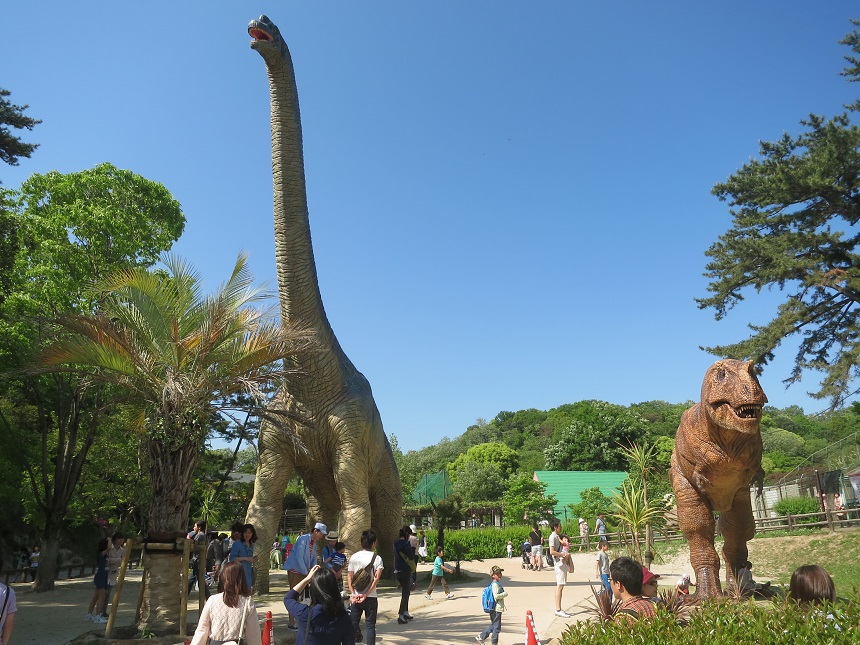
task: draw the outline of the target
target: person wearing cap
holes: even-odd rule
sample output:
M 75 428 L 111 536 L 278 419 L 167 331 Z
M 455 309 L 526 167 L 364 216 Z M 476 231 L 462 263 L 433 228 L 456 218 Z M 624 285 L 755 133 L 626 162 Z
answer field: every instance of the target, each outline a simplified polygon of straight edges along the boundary
M 654 602 L 658 603 L 663 601 L 658 594 L 658 580 L 662 577 L 658 574 L 656 574 L 643 566 L 642 569 L 643 578 L 642 585 L 642 596 Z
M 310 570 L 317 562 L 317 552 L 316 545 L 327 535 L 328 530 L 325 524 L 317 522 L 309 533 L 303 534 L 297 538 L 284 565 L 288 572 L 288 580 L 291 589 L 307 577 Z M 288 624 L 287 628 L 294 631 L 298 631 L 293 614 L 289 614 Z
M 642 591 L 643 569 L 642 565 L 631 558 L 625 556 L 615 559 L 610 566 L 610 582 L 613 593 L 621 600 L 621 604 L 614 618 L 618 622 L 632 622 L 636 619 L 642 617 L 650 618 L 656 615 L 655 604 L 646 598 L 642 597 Z
M 606 523 L 604 518 L 605 514 L 600 512 L 596 521 L 595 530 L 598 536 L 606 536 L 607 532 L 607 528 Z
M 491 635 L 491 645 L 498 645 L 502 614 L 505 610 L 505 604 L 504 599 L 508 594 L 502 586 L 501 582 L 504 569 L 494 565 L 491 569 L 491 582 L 493 597 L 495 601 L 495 608 L 489 612 L 490 618 L 490 624 L 482 633 L 474 638 L 480 643 L 484 643 L 487 637 Z
M 580 517 L 578 521 L 579 525 L 580 536 L 581 540 L 579 548 L 579 552 L 582 552 L 584 548 L 588 549 L 590 547 L 589 540 L 589 528 L 587 523 L 584 518 Z
M 335 545 L 339 538 L 339 534 L 335 531 L 332 530 L 327 533 L 325 537 L 325 543 L 322 548 L 321 555 L 321 560 L 323 567 L 330 568 L 330 562 L 331 557 L 335 552 Z
M 689 595 L 689 589 L 691 581 L 690 575 L 685 573 L 679 579 L 676 584 L 676 595 Z

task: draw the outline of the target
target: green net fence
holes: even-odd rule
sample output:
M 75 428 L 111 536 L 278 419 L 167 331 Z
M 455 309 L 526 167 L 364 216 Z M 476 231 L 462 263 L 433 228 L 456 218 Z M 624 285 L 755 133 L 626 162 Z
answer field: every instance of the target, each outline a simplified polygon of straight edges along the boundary
M 443 470 L 436 473 L 426 474 L 421 478 L 412 492 L 412 502 L 421 505 L 429 504 L 446 498 L 454 492 L 452 485 L 446 471 Z

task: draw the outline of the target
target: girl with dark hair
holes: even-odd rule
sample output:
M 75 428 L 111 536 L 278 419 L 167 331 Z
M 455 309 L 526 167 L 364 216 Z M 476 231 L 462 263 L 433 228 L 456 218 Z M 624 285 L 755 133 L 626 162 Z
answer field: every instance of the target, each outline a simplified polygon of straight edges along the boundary
M 823 567 L 816 565 L 803 565 L 794 571 L 791 578 L 789 588 L 789 597 L 802 605 L 820 604 L 825 601 L 834 602 L 836 598 L 835 586 L 832 578 Z
M 219 579 L 221 593 L 215 594 L 209 597 L 201 614 L 191 645 L 219 645 L 225 641 L 245 638 L 247 645 L 261 645 L 261 633 L 255 605 L 242 566 L 234 561 L 223 566 Z
M 245 524 L 243 528 L 242 540 L 234 542 L 231 548 L 229 559 L 232 562 L 237 562 L 241 564 L 245 573 L 246 578 L 249 589 L 253 589 L 253 565 L 257 560 L 259 556 L 254 555 L 254 544 L 257 540 L 257 534 L 253 524 Z
M 329 570 L 314 564 L 307 576 L 295 585 L 285 596 L 284 603 L 290 616 L 295 616 L 298 629 L 296 643 L 303 645 L 355 645 L 355 630 L 349 615 L 344 606 L 335 575 Z M 311 601 L 310 606 L 300 603 L 300 597 L 307 586 Z
M 107 619 L 101 616 L 101 609 L 105 601 L 108 584 L 108 555 L 109 541 L 106 537 L 98 542 L 97 553 L 97 561 L 96 572 L 94 578 L 95 589 L 90 602 L 86 619 L 98 623 L 106 623 Z

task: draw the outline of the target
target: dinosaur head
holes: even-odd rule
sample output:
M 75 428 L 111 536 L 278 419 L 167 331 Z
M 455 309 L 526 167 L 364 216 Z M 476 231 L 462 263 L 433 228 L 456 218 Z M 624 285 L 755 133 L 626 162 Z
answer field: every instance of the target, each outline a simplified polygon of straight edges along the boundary
M 762 409 L 767 400 L 755 374 L 753 362 L 725 359 L 716 362 L 706 371 L 701 392 L 701 403 L 709 418 L 721 427 L 747 434 L 758 433 L 762 413 Z
M 259 19 L 250 21 L 248 27 L 248 32 L 252 39 L 251 44 L 251 48 L 259 52 L 267 62 L 283 55 L 286 46 L 278 28 L 267 16 L 261 15 Z

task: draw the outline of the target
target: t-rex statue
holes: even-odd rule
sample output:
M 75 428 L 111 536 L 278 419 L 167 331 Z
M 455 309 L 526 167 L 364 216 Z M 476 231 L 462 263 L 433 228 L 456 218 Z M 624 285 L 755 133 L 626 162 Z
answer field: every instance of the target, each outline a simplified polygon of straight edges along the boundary
M 760 495 L 764 474 L 761 466 L 762 446 L 760 427 L 763 406 L 767 399 L 755 375 L 753 363 L 728 359 L 715 362 L 706 372 L 702 385 L 700 402 L 685 411 L 681 419 L 671 460 L 670 476 L 676 496 L 678 523 L 689 544 L 691 564 L 696 576 L 698 598 L 711 598 L 722 594 L 719 577 L 720 561 L 714 546 L 715 528 L 714 512 L 720 513 L 720 527 L 724 538 L 723 555 L 727 565 L 726 582 L 734 580 L 739 566 L 748 559 L 747 542 L 754 537 L 755 526 L 749 489 L 752 482 L 756 481 Z
M 397 467 L 367 380 L 354 366 L 340 346 L 325 315 L 314 262 L 309 223 L 297 87 L 290 53 L 277 27 L 264 15 L 248 24 L 251 45 L 265 60 L 270 89 L 274 202 L 274 225 L 279 298 L 282 319 L 299 327 L 313 330 L 321 348 L 296 366 L 300 372 L 277 396 L 272 404 L 289 413 L 286 417 L 308 419 L 307 424 L 263 422 L 259 435 L 259 460 L 253 497 L 246 519 L 255 525 L 261 545 L 272 545 L 283 509 L 283 495 L 290 478 L 297 471 L 306 486 L 309 519 L 325 522 L 331 529 L 336 527 L 349 552 L 359 551 L 361 531 L 372 527 L 377 533 L 380 553 L 387 563 L 393 560 L 393 544 L 402 521 L 402 492 Z M 269 566 L 258 566 L 256 588 L 263 593 L 269 591 Z M 289 433 L 298 434 L 307 451 L 297 450 Z

